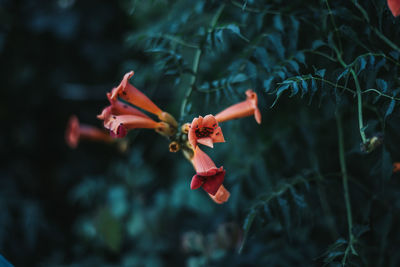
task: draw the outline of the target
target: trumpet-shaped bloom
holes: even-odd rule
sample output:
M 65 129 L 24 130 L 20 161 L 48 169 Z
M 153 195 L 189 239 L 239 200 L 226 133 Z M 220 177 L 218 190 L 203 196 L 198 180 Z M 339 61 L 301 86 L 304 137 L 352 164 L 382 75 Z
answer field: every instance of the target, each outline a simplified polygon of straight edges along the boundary
M 166 112 L 164 112 L 156 105 L 143 93 L 131 84 L 129 83 L 129 79 L 133 76 L 134 72 L 130 71 L 124 75 L 123 79 L 118 87 L 114 88 L 111 93 L 110 98 L 115 101 L 119 97 L 130 103 L 135 106 L 154 114 L 158 116 L 159 119 L 170 124 L 174 127 L 177 127 L 177 123 L 173 116 Z
M 389 0 L 387 1 L 388 5 L 388 6 L 390 10 L 394 17 L 396 17 L 400 15 L 400 0 Z
M 255 119 L 259 125 L 261 122 L 261 114 L 258 108 L 258 101 L 257 94 L 253 90 L 249 89 L 245 92 L 247 97 L 245 101 L 240 102 L 229 107 L 214 116 L 218 122 L 222 122 L 230 120 L 249 116 L 254 115 Z
M 81 124 L 76 116 L 71 116 L 69 120 L 65 134 L 65 138 L 68 145 L 72 148 L 76 148 L 81 138 L 82 139 L 87 139 L 100 141 L 107 142 L 111 142 L 112 138 L 108 134 L 101 130 L 95 127 L 89 125 Z
M 201 187 L 208 193 L 213 196 L 215 196 L 218 190 L 222 184 L 226 173 L 222 166 L 218 169 L 209 156 L 205 153 L 197 146 L 194 152 L 194 155 L 192 159 L 192 163 L 196 171 L 196 173 L 193 177 L 190 185 L 192 190 Z
M 213 147 L 213 143 L 225 142 L 221 129 L 218 125 L 217 121 L 213 115 L 206 115 L 205 117 L 199 116 L 198 118 L 194 118 L 189 128 L 188 138 L 190 143 L 193 148 L 197 148 L 196 147 L 198 143 L 211 147 Z
M 168 136 L 172 135 L 170 125 L 164 122 L 156 122 L 150 118 L 136 115 L 115 115 L 109 114 L 111 115 L 106 115 L 106 119 L 104 121 L 104 127 L 110 130 L 111 136 L 115 138 L 122 138 L 126 136 L 127 132 L 131 129 L 142 128 L 153 129 L 157 132 L 164 135 Z
M 110 104 L 110 105 L 103 109 L 102 113 L 96 117 L 99 119 L 104 120 L 111 114 L 116 115 L 134 115 L 149 118 L 148 116 L 139 110 L 120 101 L 116 99 L 112 99 L 111 97 L 111 93 L 107 93 L 107 96 L 109 100 Z
M 393 173 L 397 173 L 400 172 L 400 162 L 397 162 L 393 163 Z
M 230 196 L 230 192 L 222 185 L 221 185 L 215 195 L 213 195 L 209 194 L 212 200 L 218 204 L 222 204 L 228 201 L 228 200 Z

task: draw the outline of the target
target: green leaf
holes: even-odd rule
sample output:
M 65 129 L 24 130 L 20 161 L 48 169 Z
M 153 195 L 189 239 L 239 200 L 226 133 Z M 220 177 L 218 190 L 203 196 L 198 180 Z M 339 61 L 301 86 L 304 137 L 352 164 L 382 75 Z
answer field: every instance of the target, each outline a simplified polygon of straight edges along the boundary
M 247 216 L 244 223 L 243 227 L 244 233 L 243 240 L 239 249 L 239 253 L 240 255 L 243 250 L 244 246 L 247 240 L 249 232 L 254 220 L 257 213 L 257 211 L 253 208 Z
M 349 70 L 350 69 L 345 69 L 342 73 L 338 75 L 337 80 L 338 81 L 348 74 Z
M 285 84 L 283 85 L 279 88 L 278 89 L 276 95 L 277 95 L 276 98 L 271 106 L 271 108 L 275 105 L 279 98 L 281 94 L 289 88 L 290 84 Z
M 264 80 L 263 85 L 265 92 L 269 92 L 270 91 L 272 87 L 271 88 L 271 84 L 274 78 L 273 76 L 270 76 L 268 79 Z
M 386 111 L 384 118 L 386 120 L 387 117 L 393 112 L 396 102 L 394 99 L 392 99 Z
M 237 25 L 233 24 L 230 24 L 222 26 L 216 28 L 219 29 L 224 30 L 228 30 L 230 31 L 236 35 L 240 38 L 247 42 L 249 42 L 249 41 L 246 37 L 242 35 L 240 29 Z
M 319 69 L 321 70 L 317 70 L 315 73 L 316 75 L 322 78 L 324 77 L 326 70 L 327 69 Z

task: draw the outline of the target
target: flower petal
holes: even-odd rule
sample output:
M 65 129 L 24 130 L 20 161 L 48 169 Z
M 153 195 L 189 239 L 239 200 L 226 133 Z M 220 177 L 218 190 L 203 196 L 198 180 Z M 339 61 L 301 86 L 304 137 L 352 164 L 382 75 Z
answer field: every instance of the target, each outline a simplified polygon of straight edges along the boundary
M 216 171 L 215 169 L 217 169 L 214 163 L 209 156 L 205 153 L 197 146 L 195 149 L 193 158 L 192 159 L 192 163 L 195 169 L 197 174 L 204 175 L 211 175 L 208 173 L 214 172 L 215 175 Z
M 118 96 L 131 104 L 149 112 L 157 115 L 161 115 L 162 110 L 157 106 L 144 94 L 139 90 L 129 83 L 129 79 L 133 76 L 134 72 L 132 71 L 125 74 L 123 79 L 118 87 L 114 88 L 111 93 L 111 99 L 116 100 Z
M 202 120 L 202 126 L 200 127 L 203 127 L 214 128 L 218 126 L 218 122 L 217 121 L 213 115 L 209 114 L 210 115 L 206 115 Z
M 71 116 L 68 122 L 67 127 L 65 134 L 65 139 L 67 144 L 72 148 L 76 148 L 78 144 L 79 140 L 80 133 L 79 126 L 79 121 L 77 117 L 75 116 Z
M 396 17 L 400 15 L 400 1 L 398 0 L 389 0 L 387 1 L 388 5 L 389 8 L 394 17 Z
M 209 147 L 213 148 L 213 139 L 210 137 L 206 137 L 202 138 L 198 138 L 197 141 L 199 143 Z
M 222 185 L 221 185 L 218 190 L 214 196 L 210 194 L 209 195 L 213 201 L 217 203 L 218 204 L 222 204 L 228 201 L 230 194 L 228 190 Z
M 213 143 L 218 143 L 225 142 L 225 141 L 224 137 L 222 133 L 222 129 L 219 127 L 217 127 L 214 131 L 212 135 L 211 136 L 211 137 L 213 141 Z
M 202 186 L 204 190 L 208 193 L 212 195 L 215 195 L 219 188 L 222 184 L 223 183 L 226 171 L 224 170 L 223 170 L 212 176 L 208 177 L 207 178 L 205 182 L 204 182 Z
M 190 187 L 191 187 L 192 190 L 199 189 L 197 188 L 201 187 L 204 182 L 197 174 L 193 176 Z

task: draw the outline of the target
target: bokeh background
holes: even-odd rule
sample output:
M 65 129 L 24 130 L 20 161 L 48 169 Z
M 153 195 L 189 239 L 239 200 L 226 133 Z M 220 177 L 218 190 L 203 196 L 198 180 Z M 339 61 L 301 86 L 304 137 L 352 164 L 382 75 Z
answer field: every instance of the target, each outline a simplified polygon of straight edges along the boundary
M 400 176 L 392 173 L 392 164 L 399 160 L 400 117 L 398 112 L 400 36 L 399 18 L 394 18 L 384 0 L 354 1 L 220 1 L 54 0 L 0 0 L 0 75 L 1 81 L 0 116 L 2 124 L 0 139 L 1 162 L 0 179 L 0 253 L 16 266 L 320 266 L 399 266 Z M 243 99 L 245 90 L 252 87 L 257 93 L 264 122 L 259 126 L 252 117 L 220 124 L 227 142 L 205 150 L 219 166 L 223 165 L 227 172 L 224 184 L 231 193 L 230 201 L 218 206 L 201 190 L 190 191 L 190 180 L 194 173 L 192 166 L 180 153 L 169 153 L 167 140 L 149 130 L 132 130 L 125 139 L 112 144 L 82 141 L 76 149 L 69 148 L 63 139 L 67 122 L 73 113 L 84 123 L 102 128 L 102 122 L 95 118 L 107 104 L 106 93 L 119 84 L 124 74 L 132 69 L 136 72 L 131 82 L 150 97 L 158 106 L 176 116 L 180 123 L 191 121 L 195 116 L 213 114 Z M 341 132 L 343 136 L 353 223 L 350 239 L 339 155 L 338 136 Z M 376 90 L 363 93 L 362 111 L 367 141 L 361 145 L 356 94 L 357 82 L 363 91 L 372 88 Z M 193 75 L 197 78 L 186 107 L 181 113 L 181 106 Z M 197 50 L 201 50 L 199 69 L 193 72 L 193 58 Z

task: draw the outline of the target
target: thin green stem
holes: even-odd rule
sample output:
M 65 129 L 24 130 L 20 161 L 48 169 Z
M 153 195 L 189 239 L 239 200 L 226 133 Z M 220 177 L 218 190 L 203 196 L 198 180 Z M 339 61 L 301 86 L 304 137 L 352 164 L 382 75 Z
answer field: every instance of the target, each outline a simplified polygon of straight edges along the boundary
M 337 110 L 335 114 L 336 118 L 338 133 L 339 155 L 340 164 L 342 175 L 342 179 L 344 194 L 345 203 L 347 215 L 348 232 L 349 238 L 349 242 L 342 260 L 342 265 L 344 266 L 350 250 L 353 254 L 358 255 L 354 248 L 353 244 L 355 240 L 354 236 L 352 232 L 353 224 L 351 207 L 349 190 L 348 185 L 348 177 L 346 164 L 345 157 L 344 140 L 343 135 L 343 130 L 341 118 Z
M 189 81 L 189 86 L 185 94 L 184 98 L 182 102 L 180 114 L 180 121 L 182 121 L 186 113 L 186 107 L 193 90 L 197 77 L 201 54 L 202 54 L 202 45 L 198 47 L 197 46 L 195 51 L 191 68 L 192 74 Z M 213 17 L 210 24 L 210 29 L 214 29 L 217 22 L 226 4 L 222 4 L 217 11 Z M 204 42 L 207 37 L 207 34 L 204 38 Z
M 362 141 L 362 143 L 366 143 L 367 139 L 365 133 L 365 129 L 363 121 L 362 106 L 362 93 L 358 78 L 354 70 L 354 69 L 344 62 L 341 56 L 341 54 L 336 47 L 334 47 L 335 53 L 336 51 L 337 58 L 339 62 L 344 68 L 349 69 L 355 83 L 356 89 L 357 100 L 358 114 L 359 128 L 360 134 Z
M 393 49 L 400 52 L 400 48 L 390 40 L 384 35 L 375 27 L 370 26 L 372 27 L 371 28 L 379 38 L 383 41 L 389 46 Z M 352 0 L 353 4 L 357 7 L 362 14 L 364 18 L 368 23 L 368 26 L 370 21 L 368 15 L 368 14 L 364 8 L 356 1 Z
M 372 29 L 378 37 L 382 40 L 389 46 L 393 49 L 399 52 L 400 52 L 400 48 L 390 40 L 377 29 L 378 28 L 372 27 Z

